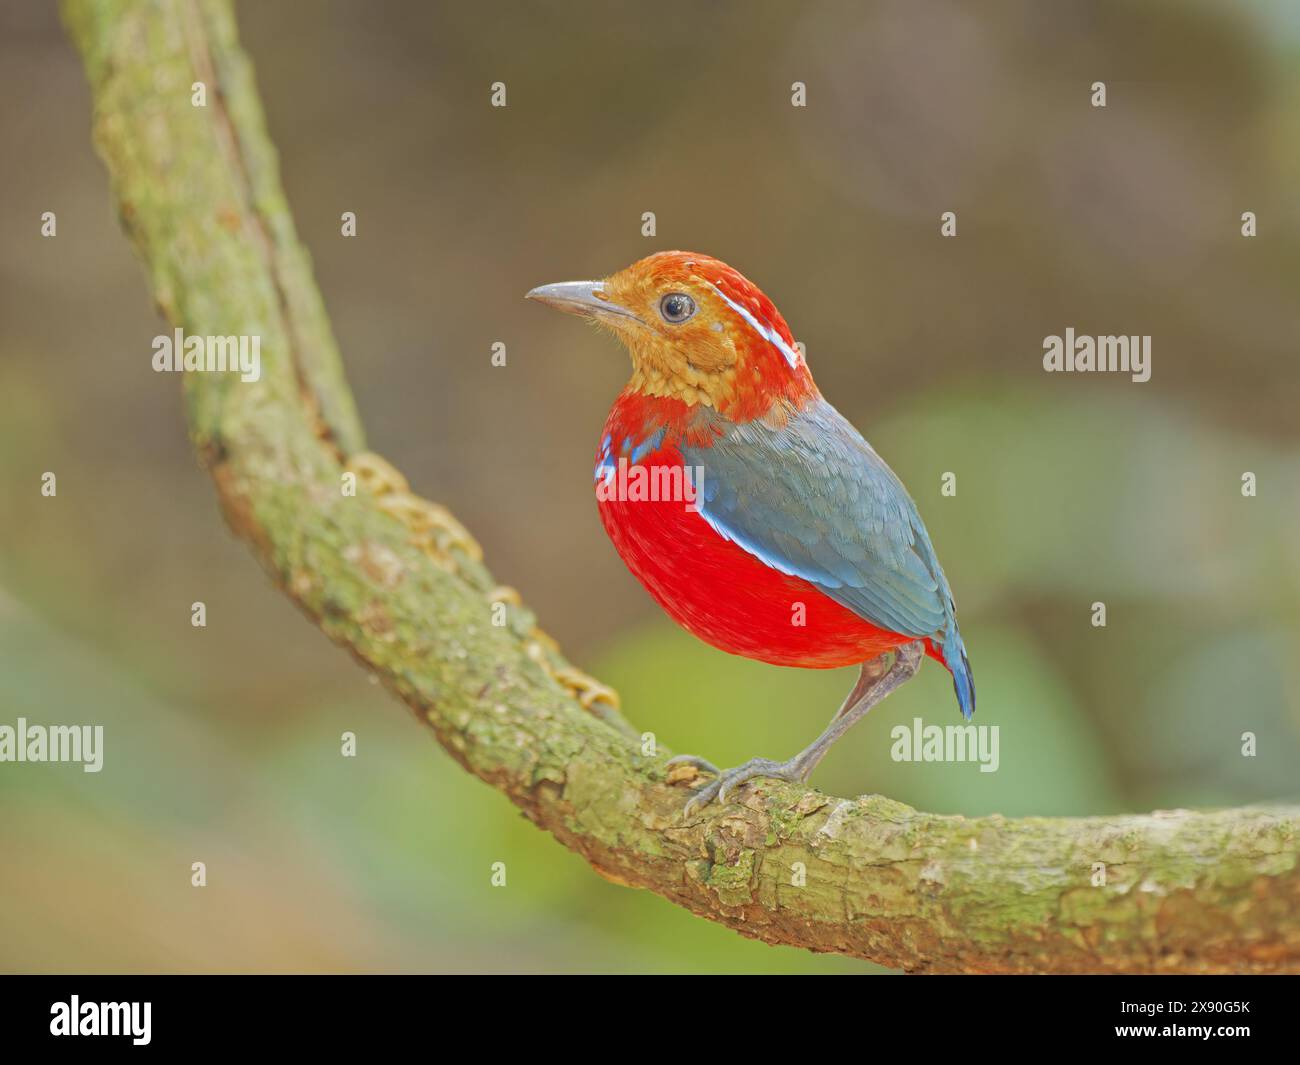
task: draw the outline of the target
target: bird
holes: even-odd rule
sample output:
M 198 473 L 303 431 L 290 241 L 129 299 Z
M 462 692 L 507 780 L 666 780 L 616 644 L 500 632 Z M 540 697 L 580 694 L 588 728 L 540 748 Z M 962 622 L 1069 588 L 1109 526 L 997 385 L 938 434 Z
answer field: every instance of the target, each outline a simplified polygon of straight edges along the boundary
M 859 666 L 857 681 L 821 735 L 787 761 L 758 757 L 725 771 L 698 755 L 678 755 L 665 765 L 687 764 L 714 778 L 691 794 L 687 814 L 762 776 L 804 784 L 833 744 L 880 701 L 916 674 L 925 656 L 944 665 L 952 677 L 958 709 L 968 722 L 976 709 L 973 675 L 957 622 L 954 598 L 916 505 L 898 477 L 857 430 L 823 397 L 783 315 L 757 285 L 719 259 L 693 252 L 663 251 L 651 255 L 602 280 L 563 282 L 533 288 L 525 298 L 586 318 L 614 334 L 631 354 L 632 376 L 610 408 L 597 448 L 594 478 L 600 520 L 622 561 L 672 619 L 702 641 L 729 653 L 781 666 L 817 669 Z

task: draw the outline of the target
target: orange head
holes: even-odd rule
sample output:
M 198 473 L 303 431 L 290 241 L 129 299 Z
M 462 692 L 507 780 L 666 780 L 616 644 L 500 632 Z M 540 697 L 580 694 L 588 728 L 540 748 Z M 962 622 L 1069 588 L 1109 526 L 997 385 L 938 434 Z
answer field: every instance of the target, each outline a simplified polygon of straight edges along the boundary
M 679 400 L 692 407 L 705 405 L 738 422 L 765 415 L 775 405 L 796 407 L 818 393 L 806 364 L 782 315 L 759 289 L 733 268 L 709 256 L 678 251 L 656 253 L 601 281 L 566 282 L 534 288 L 527 297 L 588 318 L 613 331 L 629 350 L 634 369 L 627 391 Z

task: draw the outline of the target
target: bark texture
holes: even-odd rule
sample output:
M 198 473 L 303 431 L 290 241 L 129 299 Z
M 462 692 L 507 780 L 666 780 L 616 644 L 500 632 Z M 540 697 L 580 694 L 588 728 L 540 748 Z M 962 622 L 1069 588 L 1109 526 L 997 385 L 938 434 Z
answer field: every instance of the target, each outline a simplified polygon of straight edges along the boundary
M 876 795 L 848 800 L 769 780 L 750 785 L 729 803 L 682 818 L 690 780 L 667 779 L 663 752 L 647 758 L 611 694 L 567 665 L 511 590 L 496 586 L 473 542 L 446 511 L 411 494 L 397 474 L 368 453 L 329 323 L 285 201 L 251 70 L 226 0 L 64 0 L 65 23 L 82 55 L 94 101 L 93 130 L 126 232 L 137 250 L 162 316 L 191 335 L 260 335 L 263 375 L 255 384 L 221 373 L 186 373 L 184 394 L 193 442 L 232 530 L 251 546 L 273 579 L 315 623 L 408 704 L 463 767 L 508 796 L 532 820 L 614 882 L 647 889 L 752 938 L 868 959 L 912 971 L 1015 972 L 1132 971 L 1300 971 L 1299 808 L 1285 806 L 1076 819 L 935 816 Z M 506 603 L 508 625 L 492 626 L 491 609 Z M 350 468 L 361 483 L 355 497 L 341 489 Z M 194 82 L 206 84 L 206 107 L 191 103 Z M 1106 864 L 1106 885 L 1093 886 L 1094 863 Z

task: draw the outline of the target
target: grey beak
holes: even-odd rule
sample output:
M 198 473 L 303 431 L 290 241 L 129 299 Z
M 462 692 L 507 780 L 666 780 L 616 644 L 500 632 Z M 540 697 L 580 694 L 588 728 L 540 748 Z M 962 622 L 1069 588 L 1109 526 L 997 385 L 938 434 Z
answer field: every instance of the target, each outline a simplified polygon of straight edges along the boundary
M 540 286 L 529 291 L 525 297 L 566 312 L 589 317 L 604 317 L 625 318 L 640 322 L 640 318 L 630 310 L 615 303 L 605 294 L 603 283 L 598 281 L 573 281 Z

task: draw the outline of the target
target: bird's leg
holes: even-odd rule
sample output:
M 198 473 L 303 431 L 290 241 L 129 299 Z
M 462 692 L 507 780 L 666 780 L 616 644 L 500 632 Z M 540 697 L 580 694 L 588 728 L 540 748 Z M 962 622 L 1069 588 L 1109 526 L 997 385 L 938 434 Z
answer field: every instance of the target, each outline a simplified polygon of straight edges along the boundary
M 834 743 L 871 709 L 888 695 L 914 676 L 923 658 L 923 645 L 919 640 L 899 647 L 894 653 L 894 659 L 888 668 L 883 668 L 883 657 L 864 664 L 858 681 L 838 713 L 821 735 L 792 761 L 799 762 L 803 770 L 800 780 L 806 780 Z
M 784 763 L 758 757 L 732 769 L 721 771 L 705 760 L 692 755 L 682 755 L 669 760 L 668 765 L 689 764 L 716 774 L 716 779 L 692 795 L 685 808 L 685 814 L 716 799 L 725 802 L 728 792 L 754 777 L 764 776 L 795 782 L 805 781 L 833 744 L 872 708 L 917 673 L 923 656 L 923 644 L 918 640 L 897 648 L 890 663 L 886 666 L 887 654 L 863 664 L 858 680 L 841 707 L 822 734 L 804 750 Z
M 866 694 L 888 671 L 887 661 L 892 653 L 888 652 L 862 664 L 855 684 L 832 719 L 832 725 L 849 713 L 861 702 Z M 683 754 L 674 757 L 665 762 L 666 766 L 690 765 L 716 776 L 722 776 L 724 771 L 711 762 L 699 756 Z M 755 762 L 768 760 L 754 759 Z

